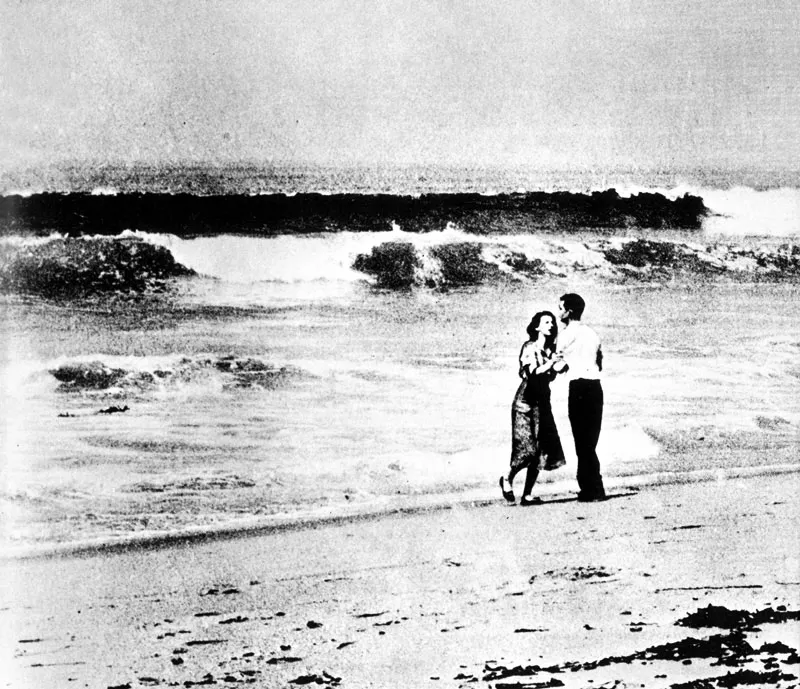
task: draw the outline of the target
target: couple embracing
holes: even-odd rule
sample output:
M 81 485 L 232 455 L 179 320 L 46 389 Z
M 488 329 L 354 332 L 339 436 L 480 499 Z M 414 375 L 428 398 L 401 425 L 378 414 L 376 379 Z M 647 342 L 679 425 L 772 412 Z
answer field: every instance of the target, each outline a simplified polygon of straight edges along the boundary
M 602 501 L 606 499 L 596 448 L 601 426 L 603 407 L 603 392 L 600 380 L 602 368 L 602 351 L 599 336 L 580 321 L 586 304 L 579 295 L 570 292 L 559 299 L 558 317 L 565 327 L 559 337 L 556 317 L 550 312 L 542 311 L 534 316 L 527 328 L 529 339 L 522 347 L 519 360 L 519 374 L 522 380 L 512 403 L 512 449 L 509 475 L 500 478 L 501 491 L 508 502 L 514 503 L 513 480 L 520 471 L 528 469 L 520 505 L 528 506 L 541 501 L 531 495 L 540 470 L 552 470 L 565 465 L 564 454 L 552 412 L 550 400 L 550 383 L 560 373 L 569 375 L 568 413 L 578 461 L 577 478 L 579 487 L 578 500 L 582 502 Z

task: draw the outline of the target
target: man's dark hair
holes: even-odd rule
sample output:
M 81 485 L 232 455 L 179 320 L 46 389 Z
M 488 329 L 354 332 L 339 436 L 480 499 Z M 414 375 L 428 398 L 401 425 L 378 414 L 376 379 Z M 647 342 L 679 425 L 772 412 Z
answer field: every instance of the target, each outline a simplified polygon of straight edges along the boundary
M 576 320 L 580 320 L 581 317 L 585 308 L 585 302 L 582 297 L 575 293 L 568 293 L 561 296 L 560 301 L 562 301 L 566 310 L 568 310 L 572 319 Z

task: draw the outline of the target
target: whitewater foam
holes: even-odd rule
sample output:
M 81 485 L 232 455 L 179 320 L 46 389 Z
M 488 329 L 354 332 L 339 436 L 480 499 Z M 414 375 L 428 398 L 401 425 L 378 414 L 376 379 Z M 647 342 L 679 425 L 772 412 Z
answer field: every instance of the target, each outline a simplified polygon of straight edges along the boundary
M 442 264 L 435 254 L 436 248 L 444 245 L 467 244 L 480 246 L 482 261 L 514 277 L 520 277 L 513 267 L 513 254 L 523 255 L 528 261 L 540 261 L 547 275 L 564 276 L 577 271 L 599 271 L 604 275 L 614 272 L 604 253 L 608 249 L 619 249 L 632 237 L 608 236 L 590 242 L 583 236 L 522 234 L 504 235 L 477 235 L 466 232 L 451 224 L 442 230 L 421 233 L 405 231 L 396 224 L 390 232 L 343 232 L 309 235 L 281 235 L 269 238 L 238 235 L 221 235 L 186 239 L 171 235 L 129 231 L 119 236 L 137 238 L 167 248 L 178 262 L 200 274 L 234 284 L 277 283 L 305 285 L 301 291 L 286 296 L 300 298 L 313 282 L 323 282 L 313 294 L 335 296 L 330 290 L 333 283 L 374 282 L 375 277 L 353 269 L 357 256 L 369 255 L 376 247 L 390 243 L 411 244 L 416 260 L 415 285 L 442 284 Z M 714 216 L 703 221 L 709 223 L 708 239 L 724 241 L 725 236 L 739 240 L 753 235 L 754 225 L 742 216 L 732 217 Z M 672 239 L 695 251 L 699 259 L 723 269 L 722 258 L 706 251 L 706 246 L 697 235 Z M 724 259 L 730 263 L 729 268 L 752 272 L 758 268 L 754 257 L 731 256 Z M 791 213 L 776 214 L 771 225 L 773 243 L 784 238 L 774 234 L 778 230 L 788 232 Z
M 705 219 L 703 225 L 706 234 L 717 235 L 748 236 L 746 235 L 787 237 L 800 235 L 800 189 L 786 188 L 758 191 L 748 188 L 737 187 L 729 190 L 703 190 L 705 204 L 716 214 Z
M 202 275 L 218 278 L 229 282 L 248 283 L 265 281 L 286 282 L 307 282 L 316 280 L 357 281 L 365 279 L 363 275 L 352 269 L 352 262 L 358 254 L 369 250 L 379 241 L 391 240 L 393 233 L 353 233 L 347 232 L 308 236 L 282 235 L 268 238 L 232 235 L 222 235 L 185 239 L 172 235 L 131 232 L 128 236 L 134 236 L 167 248 L 178 262 Z

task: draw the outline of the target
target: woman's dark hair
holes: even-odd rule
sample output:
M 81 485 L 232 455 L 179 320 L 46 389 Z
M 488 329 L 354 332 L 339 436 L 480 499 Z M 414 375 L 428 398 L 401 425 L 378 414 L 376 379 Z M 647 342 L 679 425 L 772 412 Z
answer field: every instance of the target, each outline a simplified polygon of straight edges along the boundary
M 549 316 L 552 320 L 553 324 L 553 328 L 550 335 L 547 338 L 545 342 L 545 346 L 552 349 L 553 348 L 557 337 L 558 329 L 556 317 L 550 311 L 542 311 L 535 314 L 527 328 L 527 332 L 531 340 L 535 340 L 538 336 L 537 328 L 538 328 L 543 317 Z

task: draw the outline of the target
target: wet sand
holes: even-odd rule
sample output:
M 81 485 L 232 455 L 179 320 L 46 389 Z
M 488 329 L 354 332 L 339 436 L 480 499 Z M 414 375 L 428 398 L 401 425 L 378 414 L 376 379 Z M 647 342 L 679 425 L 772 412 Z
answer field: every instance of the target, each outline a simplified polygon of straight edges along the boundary
M 617 487 L 606 503 L 580 504 L 570 498 L 544 495 L 544 504 L 526 508 L 496 503 L 336 523 L 245 538 L 133 548 L 119 552 L 3 561 L 0 607 L 1 687 L 258 686 L 422 687 L 427 686 L 548 687 L 796 686 L 800 675 L 800 565 L 797 534 L 799 473 L 655 486 Z

